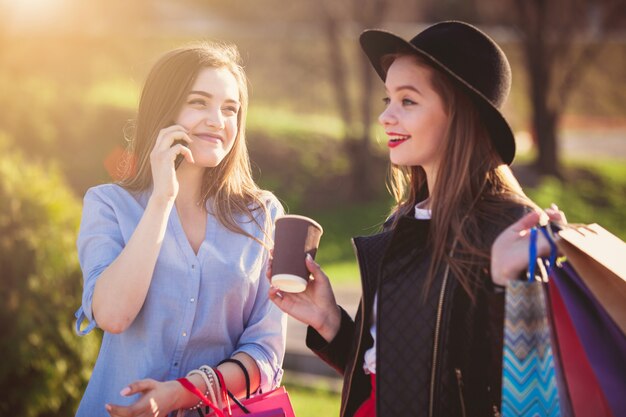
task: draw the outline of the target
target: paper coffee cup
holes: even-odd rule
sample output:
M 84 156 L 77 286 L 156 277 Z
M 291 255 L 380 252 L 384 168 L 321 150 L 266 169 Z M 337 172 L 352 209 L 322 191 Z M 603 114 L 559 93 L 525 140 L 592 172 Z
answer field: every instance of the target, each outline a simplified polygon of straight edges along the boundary
M 274 252 L 272 266 L 272 285 L 282 291 L 295 293 L 305 291 L 309 278 L 309 272 L 306 267 L 305 258 L 308 253 L 315 259 L 323 229 L 317 222 L 307 217 L 298 215 L 286 215 L 278 218 L 275 223 Z

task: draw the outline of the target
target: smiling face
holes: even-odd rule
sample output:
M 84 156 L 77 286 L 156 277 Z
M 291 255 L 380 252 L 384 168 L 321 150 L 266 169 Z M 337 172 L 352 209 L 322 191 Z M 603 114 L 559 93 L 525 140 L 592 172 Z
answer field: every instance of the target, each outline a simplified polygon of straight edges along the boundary
M 208 167 L 215 167 L 220 164 L 233 147 L 238 131 L 237 116 L 241 106 L 239 99 L 239 87 L 235 77 L 227 68 L 212 68 L 208 67 L 200 70 L 196 79 L 183 105 L 175 122 L 187 129 L 193 142 L 189 146 L 197 166 Z
M 434 174 L 442 158 L 442 150 L 444 146 L 444 140 L 448 126 L 448 119 L 442 98 L 434 89 L 431 81 L 432 71 L 429 67 L 418 63 L 414 57 L 409 55 L 401 55 L 394 60 L 387 72 L 385 83 L 387 95 L 385 99 L 386 108 L 379 117 L 379 121 L 383 126 L 388 137 L 388 145 L 390 149 L 390 159 L 393 164 L 404 166 L 422 166 L 430 178 Z

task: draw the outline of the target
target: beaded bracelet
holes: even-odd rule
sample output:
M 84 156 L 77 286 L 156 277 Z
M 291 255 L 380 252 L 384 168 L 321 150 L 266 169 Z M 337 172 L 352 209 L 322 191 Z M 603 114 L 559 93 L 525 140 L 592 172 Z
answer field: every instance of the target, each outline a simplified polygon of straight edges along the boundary
M 208 397 L 211 391 L 211 386 L 209 380 L 205 374 L 205 373 L 200 370 L 195 369 L 195 370 L 190 371 L 186 376 L 187 378 L 192 375 L 196 374 L 200 375 L 204 382 L 206 386 L 206 391 L 205 396 L 207 396 Z M 202 407 L 203 402 L 201 399 L 196 405 L 188 409 L 191 410 L 195 410 L 200 409 L 201 405 Z
M 210 399 L 218 408 L 223 409 L 223 403 L 216 394 L 216 388 L 218 388 L 218 384 L 217 377 L 213 368 L 206 365 L 202 365 L 199 369 L 203 372 L 205 376 L 210 382 Z

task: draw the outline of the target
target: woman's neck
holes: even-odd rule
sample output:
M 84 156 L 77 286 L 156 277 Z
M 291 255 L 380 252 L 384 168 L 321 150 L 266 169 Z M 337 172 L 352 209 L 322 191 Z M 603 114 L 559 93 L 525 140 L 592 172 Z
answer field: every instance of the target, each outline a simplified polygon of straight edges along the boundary
M 181 166 L 177 171 L 177 177 L 179 184 L 179 191 L 176 198 L 177 206 L 184 205 L 184 206 L 201 205 L 203 197 L 201 193 L 204 169 L 199 169 L 196 167 L 185 167 Z
M 428 189 L 428 195 L 431 196 L 435 188 L 436 180 L 436 172 L 437 168 L 433 166 L 421 166 L 424 170 L 426 177 L 426 181 Z M 430 197 L 420 202 L 420 208 L 431 209 L 432 198 Z M 422 207 L 422 203 L 426 204 Z

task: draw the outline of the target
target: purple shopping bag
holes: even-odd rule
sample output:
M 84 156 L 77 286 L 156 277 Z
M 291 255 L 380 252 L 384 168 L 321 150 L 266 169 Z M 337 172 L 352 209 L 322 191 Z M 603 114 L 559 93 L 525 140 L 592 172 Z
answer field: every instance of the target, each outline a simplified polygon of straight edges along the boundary
M 586 286 L 578 274 L 569 263 L 563 262 L 550 269 L 550 277 L 556 285 L 592 368 L 612 411 L 615 416 L 626 416 L 626 336 L 612 319 Z

